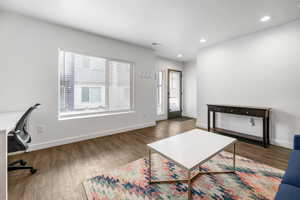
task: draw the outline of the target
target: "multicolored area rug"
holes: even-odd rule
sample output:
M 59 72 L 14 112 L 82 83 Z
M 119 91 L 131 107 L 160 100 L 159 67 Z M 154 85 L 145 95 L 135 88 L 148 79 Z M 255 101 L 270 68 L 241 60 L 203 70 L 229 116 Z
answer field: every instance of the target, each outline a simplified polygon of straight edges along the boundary
M 197 177 L 193 182 L 193 186 L 192 195 L 194 200 L 264 200 L 273 199 L 276 193 L 282 177 L 283 171 L 254 161 L 240 156 L 236 156 L 236 174 L 226 174 L 204 175 Z M 140 159 L 121 167 L 107 172 L 88 180 L 83 183 L 87 196 L 88 200 L 161 200 L 165 199 L 180 200 L 187 200 L 187 185 L 184 183 L 162 184 L 148 184 L 148 159 Z M 186 177 L 186 171 L 177 166 L 172 162 L 157 154 L 153 154 L 152 167 L 152 179 L 155 180 L 181 179 Z M 232 154 L 227 152 L 222 152 L 204 164 L 201 170 L 205 171 L 228 170 L 232 170 Z

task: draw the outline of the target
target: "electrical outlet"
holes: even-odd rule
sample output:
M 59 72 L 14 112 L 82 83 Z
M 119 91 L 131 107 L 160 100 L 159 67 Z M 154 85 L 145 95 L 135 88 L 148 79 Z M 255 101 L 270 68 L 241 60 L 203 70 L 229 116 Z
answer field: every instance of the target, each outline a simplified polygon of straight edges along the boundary
M 43 125 L 37 125 L 36 128 L 36 133 L 39 134 L 43 134 L 45 131 L 45 126 Z
M 254 118 L 250 118 L 250 121 L 249 122 L 251 126 L 255 126 L 255 122 Z

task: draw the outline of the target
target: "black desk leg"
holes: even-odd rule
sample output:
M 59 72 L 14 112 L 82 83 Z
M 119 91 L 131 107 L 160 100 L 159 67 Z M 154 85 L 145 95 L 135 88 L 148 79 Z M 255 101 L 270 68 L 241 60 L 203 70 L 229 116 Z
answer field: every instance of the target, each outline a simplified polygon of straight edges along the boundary
M 267 121 L 265 117 L 261 118 L 263 119 L 263 145 L 266 149 L 267 145 L 267 130 L 266 132 L 267 128 L 267 124 L 266 123 Z
M 210 110 L 208 110 L 207 121 L 207 128 L 210 133 Z
M 213 110 L 213 129 L 214 131 L 216 127 L 215 126 L 215 120 L 216 114 Z

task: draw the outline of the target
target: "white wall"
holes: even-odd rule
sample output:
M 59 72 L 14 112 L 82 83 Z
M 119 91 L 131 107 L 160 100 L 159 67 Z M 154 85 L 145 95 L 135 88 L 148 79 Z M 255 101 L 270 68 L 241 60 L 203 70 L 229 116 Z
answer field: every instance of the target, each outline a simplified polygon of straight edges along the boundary
M 264 106 L 273 108 L 271 119 L 271 137 L 272 143 L 290 147 L 292 146 L 293 136 L 296 132 L 300 133 L 300 49 L 300 21 L 294 21 L 294 22 L 263 31 L 252 34 L 208 48 L 204 49 L 199 52 L 197 60 L 198 94 L 198 126 L 207 127 L 207 108 L 206 104 L 232 104 L 241 105 Z M 218 120 L 218 126 L 248 133 L 261 134 L 261 127 L 262 123 L 257 119 L 254 127 L 250 125 L 248 117 L 227 116 L 221 115 Z
M 39 101 L 43 106 L 33 113 L 31 124 L 32 142 L 31 149 L 35 149 L 63 143 L 81 140 L 146 126 L 154 125 L 156 117 L 155 92 L 154 78 L 148 79 L 144 79 L 139 75 L 143 72 L 155 74 L 155 56 L 152 50 L 136 46 L 126 43 L 66 28 L 25 17 L 4 12 L 0 13 L 0 63 L 0 90 L 1 96 L 0 107 L 0 111 L 22 110 Z M 78 119 L 59 121 L 58 118 L 58 48 L 60 48 L 90 55 L 108 57 L 135 62 L 134 91 L 134 98 L 135 112 L 124 114 Z M 36 127 L 38 124 L 44 126 L 45 132 L 42 134 L 37 134 Z
M 197 118 L 197 61 L 196 59 L 191 61 L 184 63 L 183 74 L 183 115 L 188 117 Z
M 163 71 L 164 77 L 163 96 L 164 102 L 163 100 L 164 114 L 162 115 L 157 116 L 157 120 L 164 120 L 168 118 L 167 113 L 167 103 L 168 99 L 167 94 L 167 87 L 168 69 L 178 70 L 179 71 L 183 71 L 183 62 L 179 62 L 177 61 L 164 58 L 160 57 L 157 57 L 156 62 L 156 68 L 157 72 L 159 71 Z

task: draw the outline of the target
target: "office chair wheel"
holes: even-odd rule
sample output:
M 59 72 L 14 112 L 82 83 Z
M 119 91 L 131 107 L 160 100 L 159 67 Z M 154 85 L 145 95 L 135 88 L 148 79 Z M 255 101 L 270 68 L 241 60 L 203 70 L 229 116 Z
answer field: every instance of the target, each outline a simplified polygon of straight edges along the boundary
M 25 161 L 21 160 L 20 165 L 22 166 L 24 166 L 28 163 Z
M 37 171 L 37 169 L 33 168 L 30 170 L 31 174 L 35 174 Z

